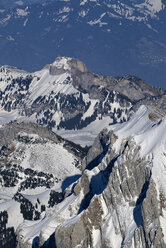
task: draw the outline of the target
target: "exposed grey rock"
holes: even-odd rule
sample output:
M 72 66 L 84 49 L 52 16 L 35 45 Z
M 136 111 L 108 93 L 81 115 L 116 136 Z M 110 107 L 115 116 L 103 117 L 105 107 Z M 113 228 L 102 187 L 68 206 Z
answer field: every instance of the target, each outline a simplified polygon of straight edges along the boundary
M 72 248 L 76 247 L 85 248 L 89 246 L 91 242 L 90 241 L 91 237 L 86 226 L 84 224 L 82 219 L 79 221 L 68 226 L 64 229 L 63 225 L 61 228 L 61 226 L 56 229 L 55 237 L 56 241 L 56 246 L 58 247 L 62 247 L 66 248 L 70 247 Z
M 144 229 L 146 245 L 149 247 L 161 247 L 165 248 L 166 246 L 166 245 L 163 240 L 163 235 L 162 230 L 160 224 L 159 217 L 160 215 L 158 206 L 159 208 L 159 203 L 157 199 L 157 194 L 155 186 L 155 184 L 152 179 L 150 182 L 149 188 L 147 192 L 145 200 L 143 201 L 142 208 L 142 214 Z
M 80 219 L 76 222 L 71 224 L 70 223 L 65 226 L 67 227 L 61 226 L 56 229 L 55 236 L 57 248 L 61 246 L 66 248 L 70 247 L 72 248 L 76 247 L 85 248 L 89 246 L 92 247 L 93 240 L 92 233 L 93 228 L 98 229 L 100 229 L 100 227 L 102 219 L 102 214 L 103 214 L 101 205 L 100 200 L 96 197 L 92 202 L 88 209 L 82 214 Z
M 84 167 L 89 166 L 88 167 L 88 168 L 92 168 L 95 164 L 95 166 L 100 162 L 102 155 L 103 157 L 103 152 L 106 153 L 106 147 L 109 140 L 109 136 L 107 130 L 108 129 L 104 129 L 96 138 L 93 145 L 89 150 L 87 155 L 85 159 Z M 86 168 L 82 168 L 84 169 Z

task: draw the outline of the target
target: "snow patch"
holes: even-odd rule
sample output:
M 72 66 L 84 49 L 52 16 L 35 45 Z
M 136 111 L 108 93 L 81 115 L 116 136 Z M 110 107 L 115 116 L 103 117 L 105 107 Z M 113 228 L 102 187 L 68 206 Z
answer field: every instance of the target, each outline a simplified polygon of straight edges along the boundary
M 91 102 L 89 107 L 87 111 L 86 111 L 82 117 L 82 120 L 85 120 L 87 117 L 91 117 L 93 115 L 95 108 L 95 106 L 98 101 L 99 100 L 92 100 L 89 102 Z
M 54 63 L 52 65 L 57 67 L 58 68 L 64 68 L 66 70 L 70 70 L 70 68 L 68 64 L 68 61 L 72 60 L 70 59 L 72 58 L 64 57 L 58 57 Z
M 17 9 L 16 12 L 17 10 L 17 15 L 20 16 L 22 16 L 23 17 L 28 15 L 30 13 L 27 11 L 27 7 L 24 11 L 24 9 Z
M 63 9 L 59 10 L 58 14 L 67 13 L 68 13 L 72 10 L 68 7 L 64 7 Z
M 83 0 L 80 2 L 80 6 L 81 6 L 85 5 L 88 1 L 89 0 Z
M 102 20 L 102 19 L 106 14 L 107 13 L 105 13 L 101 14 L 101 16 L 99 18 L 92 21 L 92 20 L 87 23 L 92 26 L 98 24 L 99 24 L 99 27 L 103 27 L 101 26 L 109 24 L 108 23 L 100 21 Z
M 165 244 L 166 242 L 166 236 L 165 232 L 166 228 L 166 210 L 162 209 L 162 216 L 160 216 L 160 221 L 161 227 L 163 231 L 164 237 L 163 236 L 164 239 Z

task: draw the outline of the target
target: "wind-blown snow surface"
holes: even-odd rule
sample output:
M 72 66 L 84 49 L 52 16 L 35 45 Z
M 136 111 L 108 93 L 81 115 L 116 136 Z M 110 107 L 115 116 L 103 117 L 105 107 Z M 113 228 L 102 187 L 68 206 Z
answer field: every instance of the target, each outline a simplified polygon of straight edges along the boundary
M 152 157 L 153 165 L 153 169 L 152 173 L 155 182 L 159 187 L 162 191 L 164 190 L 166 196 L 166 185 L 165 180 L 166 176 L 166 172 L 165 168 L 166 164 L 166 117 L 164 112 L 157 110 L 155 110 L 151 107 L 141 106 L 132 119 L 126 123 L 119 125 L 114 126 L 113 129 L 116 134 L 119 138 L 115 144 L 114 147 L 117 152 L 119 151 L 122 140 L 126 139 L 127 137 L 131 137 L 141 149 L 140 148 L 140 153 L 141 157 L 148 157 L 148 156 Z M 154 115 L 155 121 L 152 121 L 149 117 Z
M 130 136 L 136 143 L 140 148 L 140 155 L 143 157 L 151 156 L 153 160 L 153 168 L 155 177 L 156 185 L 160 184 L 160 180 L 163 183 L 166 181 L 161 179 L 166 178 L 166 172 L 165 168 L 166 162 L 166 158 L 165 154 L 166 150 L 166 117 L 164 112 L 157 110 L 155 110 L 151 107 L 141 106 L 132 119 L 126 123 L 114 126 L 113 129 L 115 133 L 119 138 L 114 147 L 116 151 L 118 151 L 122 140 Z M 153 121 L 149 118 L 154 115 L 155 121 Z M 165 182 L 163 188 L 166 194 L 166 186 Z
M 153 121 L 149 119 L 149 113 L 151 109 L 153 114 L 155 111 L 154 117 L 156 114 L 156 118 L 161 118 L 159 117 L 165 114 L 161 112 L 161 113 L 156 110 L 154 111 L 155 110 L 153 108 L 149 107 L 141 106 L 138 111 L 134 114 L 133 118 L 127 122 L 120 125 L 115 125 L 110 128 L 120 137 L 116 143 L 116 145 L 115 149 L 118 151 L 120 145 L 123 139 L 130 136 L 132 137 L 137 135 L 141 135 L 141 133 L 143 138 L 145 134 L 150 129 L 151 130 L 153 126 L 154 128 L 154 123 Z
M 110 247 L 117 248 L 124 244 L 124 247 L 136 247 L 133 238 L 140 226 L 142 217 L 138 215 L 138 219 L 134 215 L 135 211 L 139 206 L 133 204 L 140 196 L 135 195 L 127 196 L 128 201 L 123 198 L 119 199 L 115 192 L 113 204 L 107 199 L 109 188 L 105 184 L 101 168 L 109 166 L 107 161 L 109 161 L 111 152 L 117 156 L 113 171 L 112 170 L 115 185 L 112 185 L 110 190 L 114 190 L 118 187 L 122 187 L 122 193 L 125 194 L 122 181 L 120 186 L 118 184 L 121 177 L 125 180 L 131 176 L 131 172 L 125 164 L 126 162 L 135 167 L 135 160 L 143 161 L 143 170 L 151 170 L 150 180 L 155 182 L 157 194 L 157 201 L 160 202 L 159 196 L 162 194 L 166 198 L 166 185 L 165 181 L 166 175 L 166 117 L 164 112 L 150 107 L 141 106 L 129 122 L 118 124 L 110 127 L 114 132 L 115 141 L 111 144 L 111 140 L 107 140 L 107 152 L 102 155 L 100 159 L 100 163 L 95 164 L 93 169 L 89 170 L 87 167 L 74 191 L 75 193 L 66 198 L 52 210 L 48 211 L 43 219 L 37 222 L 25 222 L 18 227 L 17 231 L 20 238 L 20 243 L 30 244 L 35 237 L 35 235 L 40 237 L 40 242 L 44 243 L 54 231 L 64 230 L 64 235 L 68 235 L 65 230 L 76 223 L 82 220 L 83 216 L 88 216 L 88 211 L 92 214 L 96 214 L 92 210 L 87 210 L 90 208 L 95 209 L 94 205 L 95 199 L 101 202 L 100 208 L 102 208 L 100 217 L 102 220 L 99 230 L 95 225 L 92 229 L 92 243 L 90 247 L 94 247 L 99 248 L 104 239 Z M 91 182 L 90 186 L 92 197 L 89 207 L 81 208 L 81 203 L 85 197 L 84 192 L 88 186 L 87 182 Z M 163 208 L 163 213 L 159 216 L 164 240 L 166 241 L 166 222 L 165 209 Z M 119 170 L 118 179 L 114 178 L 116 176 L 115 172 L 119 165 L 122 171 Z M 141 240 L 137 240 L 139 247 L 145 247 Z M 150 229 L 154 229 L 156 224 L 152 221 Z M 91 215 L 88 223 L 93 226 L 92 220 L 93 218 Z M 140 161 L 135 168 L 131 167 L 134 172 L 141 163 Z M 141 180 L 145 176 L 140 174 Z M 86 177 L 86 185 L 83 184 Z M 120 230 L 123 230 L 123 237 Z M 119 205 L 113 205 L 118 203 L 119 200 Z M 79 187 L 83 187 L 78 191 Z M 124 141 L 127 141 L 126 146 Z M 110 173 L 110 180 L 112 180 Z M 97 212 L 96 217 L 97 220 Z

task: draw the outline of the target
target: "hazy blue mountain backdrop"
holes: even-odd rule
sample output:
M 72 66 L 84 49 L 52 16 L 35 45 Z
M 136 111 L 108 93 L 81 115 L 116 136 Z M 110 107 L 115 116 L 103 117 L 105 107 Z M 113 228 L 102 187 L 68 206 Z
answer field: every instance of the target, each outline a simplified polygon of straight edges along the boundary
M 0 65 L 8 64 L 23 68 L 29 71 L 35 71 L 39 69 L 47 63 L 52 63 L 57 56 L 68 56 L 78 58 L 84 62 L 92 71 L 113 76 L 131 75 L 135 75 L 156 86 L 165 87 L 166 69 L 166 34 L 165 30 L 166 16 L 166 11 L 164 1 L 160 0 L 143 0 L 135 1 L 123 0 L 119 1 L 111 0 L 81 0 L 77 1 L 71 0 L 51 0 L 53 1 L 35 0 L 21 1 L 1 1 L 0 6 Z

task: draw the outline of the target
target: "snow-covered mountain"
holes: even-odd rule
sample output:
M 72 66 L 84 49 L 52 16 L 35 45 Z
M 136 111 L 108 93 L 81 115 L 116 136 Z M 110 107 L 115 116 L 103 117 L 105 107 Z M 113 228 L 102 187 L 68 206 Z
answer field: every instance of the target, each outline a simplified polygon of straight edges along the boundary
M 91 70 L 107 75 L 136 75 L 156 85 L 165 86 L 166 44 L 165 26 L 166 18 L 166 13 L 165 2 L 162 0 L 138 0 L 140 1 L 122 0 L 118 1 L 112 0 L 82 0 L 76 1 L 72 0 L 64 1 L 57 0 L 47 1 L 41 1 L 37 0 L 33 1 L 1 1 L 0 8 L 0 40 L 1 54 L 0 63 L 13 65 L 28 70 L 38 70 L 47 63 L 51 63 L 56 56 L 66 56 L 79 58 L 86 63 Z
M 17 121 L 34 122 L 46 126 L 66 138 L 83 145 L 91 145 L 100 130 L 109 125 L 126 121 L 137 108 L 142 104 L 155 104 L 164 109 L 166 108 L 165 103 L 166 92 L 160 88 L 156 88 L 149 85 L 145 82 L 138 78 L 129 76 L 116 78 L 104 76 L 90 72 L 82 62 L 78 60 L 65 57 L 59 57 L 53 64 L 45 66 L 42 70 L 34 73 L 28 73 L 19 69 L 6 66 L 0 67 L 0 124 L 2 125 L 11 121 Z
M 15 193 L 16 187 L 9 187 L 8 194 L 3 199 L 0 204 L 0 208 L 4 207 L 4 212 L 2 225 L 7 227 L 7 232 L 11 232 L 13 225 L 17 230 L 16 232 L 18 240 L 17 248 L 27 247 L 40 247 L 55 247 L 55 242 L 57 248 L 62 247 L 71 248 L 78 247 L 85 248 L 89 247 L 93 248 L 110 247 L 114 248 L 121 247 L 143 248 L 148 247 L 165 247 L 166 243 L 166 208 L 165 204 L 166 194 L 166 187 L 165 183 L 166 171 L 165 167 L 166 163 L 166 120 L 165 112 L 157 108 L 141 106 L 131 119 L 128 122 L 111 126 L 101 132 L 95 140 L 93 145 L 88 152 L 87 156 L 84 160 L 81 177 L 66 188 L 63 200 L 60 195 L 56 195 L 53 206 L 49 206 L 49 200 L 51 196 L 50 189 L 38 193 L 26 191 L 24 188 L 12 197 L 10 196 Z M 13 140 L 14 148 L 10 147 L 10 153 L 1 147 L 1 161 L 6 161 L 6 169 L 10 169 L 19 160 L 23 161 L 29 158 L 29 152 L 31 149 L 31 158 L 33 161 L 35 146 L 41 145 L 41 138 L 43 146 L 49 146 L 49 142 L 40 137 L 41 133 L 36 135 L 32 135 L 29 129 L 28 136 L 25 132 L 18 133 Z M 25 172 L 24 162 L 20 163 L 21 172 L 16 170 L 18 175 L 16 185 L 20 185 L 29 175 L 30 171 Z M 30 206 L 26 210 L 26 216 L 21 216 L 24 214 L 18 209 L 24 209 L 24 204 L 26 198 Z M 7 126 L 5 130 L 11 133 L 11 127 L 15 128 L 18 124 L 14 123 Z M 51 149 L 58 149 L 55 143 Z M 22 156 L 19 152 L 19 148 L 23 151 Z M 59 144 L 57 144 L 61 147 L 59 151 L 64 148 Z M 33 218 L 27 217 L 29 213 Z M 17 212 L 17 223 L 15 216 Z M 68 152 L 66 156 L 71 156 Z M 44 181 L 45 173 L 42 177 Z M 43 212 L 39 210 L 44 208 Z M 78 173 L 77 168 L 75 172 Z
M 134 76 L 114 77 L 105 76 L 91 72 L 80 60 L 67 57 L 59 57 L 51 64 L 47 64 L 42 70 L 32 73 L 10 66 L 0 66 L 0 221 L 0 247 L 4 248 L 53 247 L 75 247 L 89 248 L 112 247 L 165 247 L 166 239 L 165 227 L 166 223 L 165 208 L 166 187 L 165 182 L 165 149 L 166 141 L 165 132 L 166 94 L 165 90 L 151 86 L 144 81 Z M 75 143 L 85 146 L 93 146 L 90 148 L 83 148 Z M 67 141 L 55 132 L 71 140 Z M 147 107 L 141 105 L 146 103 Z

